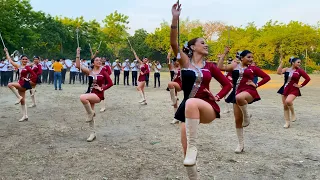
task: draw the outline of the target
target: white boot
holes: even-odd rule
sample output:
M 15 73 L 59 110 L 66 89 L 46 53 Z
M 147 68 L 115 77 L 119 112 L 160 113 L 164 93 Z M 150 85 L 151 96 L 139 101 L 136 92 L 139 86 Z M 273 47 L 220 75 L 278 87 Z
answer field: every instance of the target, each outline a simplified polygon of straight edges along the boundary
M 175 124 L 179 123 L 179 121 L 175 119 L 173 119 L 173 122 L 172 120 L 171 124 Z M 174 115 L 176 113 L 177 109 L 178 108 L 174 107 Z
M 198 180 L 199 178 L 198 172 L 197 169 L 197 165 L 192 165 L 194 166 L 186 166 L 187 173 L 189 178 L 189 180 Z
M 141 99 L 139 102 L 140 103 L 142 103 L 146 101 L 144 95 L 142 91 L 139 91 Z
M 142 92 L 143 101 L 139 104 L 143 105 L 147 105 L 146 98 L 145 99 L 145 94 L 146 93 Z
M 36 107 L 35 96 L 35 90 L 31 89 L 30 92 L 31 92 L 31 96 L 32 104 L 28 107 L 31 108 Z
M 243 128 L 236 128 L 236 132 L 238 139 L 238 145 L 235 151 L 235 153 L 242 153 L 244 150 L 244 141 L 243 132 Z
M 105 101 L 103 100 L 101 100 L 100 105 L 101 103 L 101 107 L 100 112 L 104 112 L 106 110 L 105 105 Z
M 186 127 L 187 145 L 187 150 L 185 158 L 183 163 L 184 163 L 185 166 L 191 166 L 196 164 L 197 154 L 197 150 L 196 146 L 197 142 L 197 133 L 198 127 L 200 120 L 198 119 L 192 119 L 186 118 L 186 122 L 185 123 Z
M 169 89 L 170 91 L 170 95 L 172 103 L 171 105 L 174 106 L 177 102 L 177 97 L 175 95 L 175 88 L 171 89 Z
M 248 113 L 247 109 L 247 105 L 242 105 L 244 106 L 239 106 L 239 107 L 241 110 L 243 114 L 243 121 L 242 126 L 245 127 L 249 126 L 250 122 L 250 115 Z
M 95 114 L 94 113 L 94 112 L 91 107 L 90 103 L 86 104 L 84 104 L 85 110 L 86 108 L 87 116 L 86 122 L 90 122 L 93 121 L 93 118 Z
M 28 121 L 27 109 L 26 104 L 22 105 L 21 104 L 21 109 L 23 116 L 19 121 L 19 122 Z
M 89 128 L 91 132 L 90 136 L 88 137 L 87 142 L 91 142 L 96 139 L 95 128 L 94 130 L 95 121 L 93 120 L 89 122 L 89 127 L 91 128 Z
M 14 87 L 10 88 L 10 90 L 15 94 L 18 99 L 15 103 L 15 105 L 19 104 L 23 98 L 20 96 L 16 88 Z
M 294 122 L 296 121 L 296 117 L 293 105 L 289 106 L 288 107 L 291 113 L 291 121 Z M 290 119 L 290 118 L 289 117 L 289 119 Z
M 285 123 L 284 128 L 289 128 L 290 126 L 290 114 L 289 109 L 291 109 L 285 106 L 284 107 L 284 115 Z

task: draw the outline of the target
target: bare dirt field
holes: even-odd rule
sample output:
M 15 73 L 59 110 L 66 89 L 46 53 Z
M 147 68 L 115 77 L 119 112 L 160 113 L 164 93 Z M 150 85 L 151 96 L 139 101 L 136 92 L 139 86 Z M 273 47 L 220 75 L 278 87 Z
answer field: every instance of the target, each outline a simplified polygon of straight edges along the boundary
M 79 95 L 85 91 L 87 85 L 63 85 L 63 91 L 54 91 L 53 85 L 44 85 L 38 86 L 36 96 L 38 104 L 36 108 L 28 108 L 29 122 L 17 122 L 21 117 L 20 106 L 14 106 L 15 97 L 7 87 L 0 87 L 0 179 L 33 179 L 57 179 L 138 180 L 187 179 L 181 148 L 179 125 L 170 125 L 173 118 L 173 110 L 170 104 L 169 92 L 165 91 L 166 85 L 169 79 L 169 73 L 162 73 L 161 77 L 162 83 L 161 88 L 153 88 L 153 74 L 149 75 L 151 80 L 150 85 L 146 90 L 148 105 L 143 106 L 138 103 L 139 96 L 134 87 L 123 86 L 121 74 L 121 85 L 115 86 L 105 92 L 107 112 L 99 113 L 100 105 L 96 109 L 97 139 L 92 143 L 85 142 L 89 134 L 88 125 L 85 121 L 85 111 L 79 99 Z M 283 77 L 271 74 L 272 80 L 259 90 L 262 100 L 251 105 L 249 110 L 253 115 L 252 121 L 249 127 L 245 128 L 245 151 L 242 155 L 233 153 L 237 143 L 233 113 L 221 114 L 221 118 L 208 125 L 200 125 L 198 149 L 199 153 L 198 162 L 201 178 L 207 180 L 263 180 L 282 179 L 293 180 L 297 179 L 310 180 L 320 179 L 320 82 L 320 75 L 311 75 L 311 82 L 301 90 L 303 96 L 294 101 L 297 117 L 297 121 L 293 123 L 289 129 L 283 129 L 284 124 L 281 97 L 276 92 L 283 82 Z M 211 85 L 214 94 L 218 91 L 220 87 L 214 79 Z M 27 105 L 31 103 L 29 92 L 27 98 Z M 220 108 L 224 111 L 224 103 L 220 102 Z

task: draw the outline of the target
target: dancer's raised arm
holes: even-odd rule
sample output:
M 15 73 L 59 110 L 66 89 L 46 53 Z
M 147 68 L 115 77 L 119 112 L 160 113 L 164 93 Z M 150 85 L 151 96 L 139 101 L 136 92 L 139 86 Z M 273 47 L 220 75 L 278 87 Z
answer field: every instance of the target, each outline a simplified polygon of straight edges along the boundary
M 223 54 L 220 55 L 219 60 L 217 66 L 220 70 L 221 70 L 229 72 L 233 71 L 237 63 L 233 62 L 231 64 L 225 65 L 224 64 L 224 60 L 225 56 L 229 53 L 230 48 L 228 47 L 226 47 Z
M 5 48 L 4 49 L 6 56 L 6 57 L 11 64 L 16 68 L 18 69 L 19 68 L 19 64 L 15 63 L 11 58 L 8 52 L 8 50 L 9 49 Z
M 89 69 L 83 66 L 81 66 L 80 57 L 80 52 L 81 48 L 79 47 L 77 48 L 76 61 L 76 68 L 77 68 L 87 75 L 89 75 L 90 72 Z
M 143 62 L 141 60 L 137 55 L 134 49 L 132 47 L 131 50 L 132 51 L 134 55 L 136 60 L 141 64 Z
M 189 57 L 180 49 L 178 41 L 177 42 L 178 36 L 178 24 L 179 18 L 181 11 L 181 4 L 180 4 L 177 3 L 172 6 L 172 20 L 170 36 L 170 42 L 172 50 L 175 56 L 177 56 L 179 52 L 180 54 L 180 59 L 177 58 L 181 66 L 187 68 L 189 64 Z
M 283 68 L 283 62 L 281 56 L 280 58 L 280 63 L 278 68 L 277 69 L 277 74 L 280 75 L 284 73 L 287 69 L 288 68 Z

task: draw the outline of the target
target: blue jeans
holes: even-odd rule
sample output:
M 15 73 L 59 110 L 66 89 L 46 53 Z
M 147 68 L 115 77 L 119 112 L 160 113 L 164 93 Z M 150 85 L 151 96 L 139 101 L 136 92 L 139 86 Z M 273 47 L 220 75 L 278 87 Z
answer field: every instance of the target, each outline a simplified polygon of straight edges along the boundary
M 57 88 L 57 81 L 59 81 L 59 89 L 61 89 L 62 80 L 62 76 L 61 72 L 54 72 L 54 86 L 56 90 Z

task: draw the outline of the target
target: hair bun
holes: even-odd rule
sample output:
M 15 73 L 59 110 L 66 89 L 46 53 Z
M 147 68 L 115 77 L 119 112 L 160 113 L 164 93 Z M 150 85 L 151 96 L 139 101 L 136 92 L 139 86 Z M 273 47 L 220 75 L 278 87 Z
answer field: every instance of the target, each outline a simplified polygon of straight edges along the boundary
M 241 55 L 242 51 L 238 51 L 236 54 L 236 58 L 241 59 Z
M 290 56 L 289 63 L 293 63 L 292 62 L 295 58 L 293 55 L 291 58 Z

